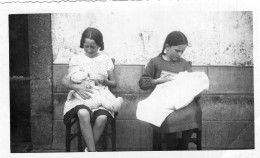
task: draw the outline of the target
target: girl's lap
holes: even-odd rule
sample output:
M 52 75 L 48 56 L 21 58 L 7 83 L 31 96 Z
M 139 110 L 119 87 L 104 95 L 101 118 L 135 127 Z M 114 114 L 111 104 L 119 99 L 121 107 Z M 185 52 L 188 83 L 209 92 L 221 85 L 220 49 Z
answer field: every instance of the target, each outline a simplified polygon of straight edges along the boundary
M 92 116 L 91 119 L 92 124 L 95 123 L 96 119 L 100 116 L 104 115 L 107 116 L 107 120 L 110 124 L 112 120 L 113 119 L 111 115 L 107 110 L 103 109 L 99 109 L 95 111 L 94 111 Z
M 107 121 L 110 123 L 112 120 L 113 119 L 111 115 L 107 110 L 103 109 L 99 109 L 93 112 L 93 115 L 92 112 L 87 106 L 83 105 L 78 105 L 76 106 L 65 114 L 64 117 L 64 124 L 66 124 L 70 122 L 71 120 L 72 119 L 76 117 L 77 115 L 78 110 L 82 109 L 86 109 L 91 115 L 91 122 L 92 124 L 96 122 L 95 121 L 98 117 L 103 115 L 107 116 Z

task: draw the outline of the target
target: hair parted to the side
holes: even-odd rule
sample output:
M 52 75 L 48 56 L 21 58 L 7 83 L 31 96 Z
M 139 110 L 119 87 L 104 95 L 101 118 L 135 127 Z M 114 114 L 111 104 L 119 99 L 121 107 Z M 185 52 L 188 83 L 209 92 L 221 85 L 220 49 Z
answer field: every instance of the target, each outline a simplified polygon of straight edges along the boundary
M 187 38 L 182 32 L 178 31 L 174 31 L 170 33 L 169 33 L 166 38 L 164 43 L 163 48 L 160 54 L 158 55 L 161 56 L 165 53 L 164 52 L 166 47 L 166 43 L 169 47 L 170 46 L 185 45 L 184 44 L 188 45 L 188 42 Z
M 88 27 L 82 34 L 82 36 L 80 42 L 80 48 L 81 48 L 85 47 L 83 45 L 86 38 L 94 40 L 95 42 L 100 48 L 99 50 L 102 50 L 100 51 L 104 50 L 104 46 L 103 37 L 102 33 L 97 29 L 96 28 Z

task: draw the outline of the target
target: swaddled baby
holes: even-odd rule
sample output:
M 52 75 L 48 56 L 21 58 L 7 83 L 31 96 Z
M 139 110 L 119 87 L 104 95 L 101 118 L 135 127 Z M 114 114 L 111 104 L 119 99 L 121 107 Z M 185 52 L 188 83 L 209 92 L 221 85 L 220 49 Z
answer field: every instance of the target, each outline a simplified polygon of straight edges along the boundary
M 157 85 L 153 91 L 148 97 L 143 100 L 138 102 L 137 106 L 136 115 L 137 119 L 153 124 L 159 128 L 167 116 L 171 113 L 188 105 L 193 101 L 195 97 L 199 95 L 205 90 L 209 89 L 209 80 L 207 75 L 203 72 L 190 72 L 184 71 L 186 72 L 180 72 L 177 74 L 168 74 L 164 72 L 163 75 L 166 75 L 172 78 L 173 80 Z
M 77 66 L 73 68 L 69 75 L 72 82 L 75 83 L 84 83 L 87 88 L 93 87 L 92 88 L 94 89 L 92 89 L 94 93 L 90 93 L 91 98 L 87 99 L 84 100 L 77 92 L 72 93 L 76 98 L 80 100 L 87 106 L 92 110 L 102 106 L 108 110 L 110 111 L 117 112 L 119 111 L 123 102 L 123 98 L 122 97 L 118 97 L 116 98 L 109 90 L 107 86 L 105 86 L 101 85 L 99 81 L 103 80 L 103 76 L 99 75 L 94 75 L 90 76 L 90 75 L 87 71 L 87 70 L 82 67 Z

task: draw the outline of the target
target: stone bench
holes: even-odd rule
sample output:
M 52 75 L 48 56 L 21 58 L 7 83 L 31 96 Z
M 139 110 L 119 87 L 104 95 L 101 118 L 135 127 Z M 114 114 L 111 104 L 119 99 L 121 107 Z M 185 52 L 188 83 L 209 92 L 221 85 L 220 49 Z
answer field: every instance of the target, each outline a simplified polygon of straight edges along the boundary
M 202 132 L 202 149 L 223 149 L 250 148 L 254 148 L 254 102 L 253 79 L 253 67 L 247 67 L 215 66 L 193 66 L 193 71 L 204 71 L 209 77 L 210 83 L 210 87 L 208 92 L 202 96 L 200 101 L 202 109 L 202 119 L 203 123 Z M 117 118 L 117 150 L 152 150 L 152 129 L 147 123 L 137 120 L 135 114 L 137 102 L 149 96 L 150 91 L 144 91 L 139 88 L 138 81 L 144 70 L 144 65 L 116 65 L 115 69 L 117 77 L 118 85 L 116 88 L 112 89 L 112 91 L 116 96 L 120 96 L 124 98 L 124 105 Z M 69 65 L 53 65 L 53 104 L 54 108 L 53 113 L 53 136 L 52 149 L 65 150 L 65 126 L 63 123 L 63 108 L 67 95 L 67 89 L 61 85 L 61 79 L 66 72 Z M 110 148 L 112 142 L 108 142 Z M 74 149 L 76 146 L 76 142 L 74 142 Z

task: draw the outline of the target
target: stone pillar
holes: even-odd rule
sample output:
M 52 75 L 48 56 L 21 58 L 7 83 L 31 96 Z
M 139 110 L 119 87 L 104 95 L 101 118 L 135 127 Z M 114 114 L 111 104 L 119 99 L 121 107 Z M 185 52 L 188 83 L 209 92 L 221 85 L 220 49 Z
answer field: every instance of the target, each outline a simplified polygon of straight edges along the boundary
M 52 95 L 53 97 L 52 90 L 52 51 L 51 28 L 51 14 L 29 14 L 28 17 L 28 33 L 29 43 L 30 75 L 31 79 L 30 86 L 30 94 L 31 116 L 31 135 L 32 143 L 34 147 L 39 146 L 46 146 L 51 145 L 52 141 L 52 131 L 53 123 L 52 125 L 53 112 Z

